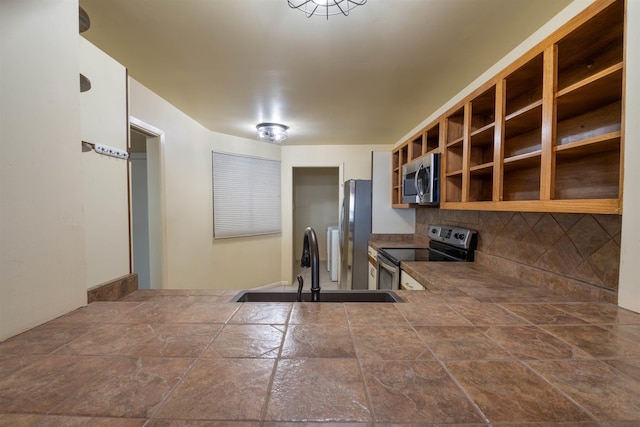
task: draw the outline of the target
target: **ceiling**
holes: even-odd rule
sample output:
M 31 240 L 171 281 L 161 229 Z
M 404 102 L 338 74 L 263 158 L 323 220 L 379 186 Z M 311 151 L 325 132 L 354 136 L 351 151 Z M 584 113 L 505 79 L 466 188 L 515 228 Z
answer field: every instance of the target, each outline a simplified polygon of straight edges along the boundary
M 253 139 L 258 122 L 280 122 L 290 127 L 287 145 L 328 144 L 395 144 L 422 121 L 566 6 L 571 0 L 374 0 L 352 10 L 349 16 L 315 17 L 307 18 L 303 12 L 289 8 L 286 0 L 79 0 L 91 18 L 91 27 L 83 36 L 128 68 L 129 75 L 212 131 Z

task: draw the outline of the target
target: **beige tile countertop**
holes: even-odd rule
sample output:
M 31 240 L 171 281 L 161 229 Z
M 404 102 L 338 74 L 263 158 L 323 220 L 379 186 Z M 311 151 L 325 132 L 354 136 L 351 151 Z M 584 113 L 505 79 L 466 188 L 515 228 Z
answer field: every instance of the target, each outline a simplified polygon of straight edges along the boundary
M 598 426 L 627 427 L 640 425 L 640 315 L 603 303 L 581 303 L 565 299 L 540 298 L 532 288 L 518 292 L 519 284 L 508 278 L 487 283 L 481 275 L 475 278 L 470 265 L 464 287 L 446 274 L 444 265 L 429 291 L 398 291 L 407 302 L 388 304 L 339 303 L 230 303 L 235 291 L 136 291 L 118 302 L 96 302 L 0 343 L 0 426 L 310 426 L 321 423 L 338 426 L 480 426 L 575 427 Z

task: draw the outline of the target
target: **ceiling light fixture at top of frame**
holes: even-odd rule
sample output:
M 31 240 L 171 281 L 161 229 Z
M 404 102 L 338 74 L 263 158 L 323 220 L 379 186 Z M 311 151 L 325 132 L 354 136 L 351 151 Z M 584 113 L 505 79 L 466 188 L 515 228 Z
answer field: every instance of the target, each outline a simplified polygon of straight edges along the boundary
M 322 16 L 328 19 L 329 16 L 341 14 L 347 16 L 352 9 L 365 4 L 367 0 L 287 0 L 290 7 L 303 11 L 308 18 L 312 16 Z

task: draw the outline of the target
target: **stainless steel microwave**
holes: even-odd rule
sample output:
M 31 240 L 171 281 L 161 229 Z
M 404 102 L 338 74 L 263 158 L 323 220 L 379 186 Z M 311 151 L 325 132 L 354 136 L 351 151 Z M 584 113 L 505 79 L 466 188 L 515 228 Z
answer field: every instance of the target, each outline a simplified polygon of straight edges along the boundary
M 423 205 L 437 205 L 440 200 L 440 165 L 440 153 L 433 153 L 406 164 L 402 168 L 402 202 Z

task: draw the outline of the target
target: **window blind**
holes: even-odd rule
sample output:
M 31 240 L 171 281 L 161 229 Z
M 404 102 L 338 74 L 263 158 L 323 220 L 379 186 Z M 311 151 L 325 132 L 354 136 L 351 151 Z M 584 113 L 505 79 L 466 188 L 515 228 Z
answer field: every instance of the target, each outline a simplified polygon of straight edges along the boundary
M 213 216 L 214 230 L 214 238 L 226 238 L 281 233 L 280 162 L 266 159 L 212 151 Z

